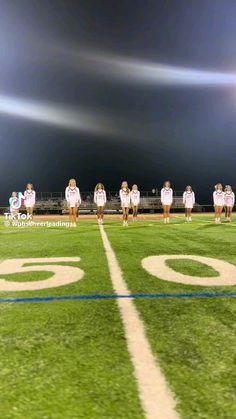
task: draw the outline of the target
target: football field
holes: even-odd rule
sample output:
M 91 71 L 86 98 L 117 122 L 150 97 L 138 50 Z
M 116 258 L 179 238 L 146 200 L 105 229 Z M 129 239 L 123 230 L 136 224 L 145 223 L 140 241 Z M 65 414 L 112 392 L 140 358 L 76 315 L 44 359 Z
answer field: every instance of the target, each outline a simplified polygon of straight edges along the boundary
M 185 222 L 181 214 L 172 218 L 170 225 L 164 225 L 162 219 L 141 219 L 136 223 L 130 222 L 127 228 L 123 227 L 120 220 L 108 218 L 100 228 L 94 219 L 80 219 L 76 227 L 21 227 L 5 226 L 2 217 L 0 229 L 0 417 L 5 419 L 103 419 L 137 419 L 141 418 L 156 419 L 236 419 L 236 371 L 235 367 L 236 329 L 236 221 L 215 226 L 210 215 L 195 215 L 191 224 Z

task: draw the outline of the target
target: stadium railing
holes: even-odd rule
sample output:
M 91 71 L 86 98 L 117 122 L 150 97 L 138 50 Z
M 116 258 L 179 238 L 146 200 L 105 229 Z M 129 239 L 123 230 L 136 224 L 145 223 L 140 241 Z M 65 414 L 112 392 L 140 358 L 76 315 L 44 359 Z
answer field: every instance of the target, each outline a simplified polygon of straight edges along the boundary
M 63 192 L 37 192 L 37 198 L 34 210 L 35 214 L 67 214 L 68 212 L 67 203 Z M 141 196 L 140 201 L 139 211 L 145 213 L 158 213 L 162 211 L 160 192 L 156 189 L 152 191 L 140 191 Z M 93 192 L 89 191 L 82 191 L 81 194 L 82 202 L 80 208 L 80 213 L 92 214 L 96 211 L 96 207 L 93 201 Z M 107 202 L 105 210 L 106 213 L 119 213 L 121 212 L 119 195 L 117 191 L 107 191 Z M 184 212 L 184 206 L 182 200 L 183 191 L 174 191 L 174 197 L 171 212 Z M 193 212 L 213 212 L 213 206 L 208 204 L 203 205 L 196 203 Z M 5 206 L 0 207 L 0 214 L 2 214 L 9 211 L 9 207 Z M 22 207 L 22 211 L 24 211 L 24 207 Z

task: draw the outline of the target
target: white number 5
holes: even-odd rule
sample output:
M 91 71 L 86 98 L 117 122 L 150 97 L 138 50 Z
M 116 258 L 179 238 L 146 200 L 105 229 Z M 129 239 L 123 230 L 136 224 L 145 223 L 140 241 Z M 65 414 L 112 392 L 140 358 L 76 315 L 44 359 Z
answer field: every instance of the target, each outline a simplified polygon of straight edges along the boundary
M 55 257 L 53 258 L 44 258 L 10 259 L 3 261 L 0 265 L 0 275 L 4 275 L 18 273 L 23 273 L 35 271 L 46 271 L 53 272 L 53 276 L 49 279 L 30 282 L 18 282 L 8 281 L 0 278 L 0 291 L 20 291 L 37 290 L 58 287 L 79 281 L 84 276 L 84 271 L 77 267 L 67 266 L 61 266 L 56 263 L 63 262 L 76 262 L 80 261 L 80 257 Z M 41 263 L 54 263 L 51 265 L 37 265 Z M 35 266 L 30 266 L 24 267 L 25 264 L 32 264 Z

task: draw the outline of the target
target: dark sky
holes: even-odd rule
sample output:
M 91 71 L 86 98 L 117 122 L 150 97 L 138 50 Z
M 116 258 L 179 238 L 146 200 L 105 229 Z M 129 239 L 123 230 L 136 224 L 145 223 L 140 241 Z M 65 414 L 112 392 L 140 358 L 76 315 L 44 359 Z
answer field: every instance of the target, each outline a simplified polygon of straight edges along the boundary
M 210 200 L 213 186 L 216 182 L 230 183 L 236 189 L 235 153 L 236 149 L 236 84 L 226 86 L 190 85 L 151 83 L 132 80 L 132 76 L 119 78 L 119 68 L 114 70 L 118 76 L 110 75 L 104 63 L 100 66 L 93 62 L 87 62 L 76 53 L 82 50 L 100 57 L 111 55 L 117 59 L 133 59 L 139 63 L 161 64 L 211 72 L 236 73 L 236 0 L 88 0 L 84 1 L 38 0 L 0 0 L 0 206 L 5 203 L 12 190 L 24 190 L 26 182 L 33 182 L 37 191 L 63 191 L 70 177 L 75 177 L 81 190 L 92 190 L 98 181 L 102 181 L 107 189 L 118 190 L 122 179 L 138 183 L 140 190 L 149 190 L 156 186 L 160 188 L 165 179 L 170 179 L 175 190 L 182 190 L 191 183 L 197 194 L 197 201 L 203 203 Z M 58 124 L 54 125 L 45 120 L 45 110 L 41 121 L 32 121 L 23 102 L 21 106 L 26 115 L 21 118 L 13 109 L 7 114 L 4 110 L 6 97 L 27 101 L 73 113 L 75 119 L 79 119 L 81 109 L 93 115 L 101 128 L 92 132 L 93 121 L 86 122 L 87 127 L 83 130 Z

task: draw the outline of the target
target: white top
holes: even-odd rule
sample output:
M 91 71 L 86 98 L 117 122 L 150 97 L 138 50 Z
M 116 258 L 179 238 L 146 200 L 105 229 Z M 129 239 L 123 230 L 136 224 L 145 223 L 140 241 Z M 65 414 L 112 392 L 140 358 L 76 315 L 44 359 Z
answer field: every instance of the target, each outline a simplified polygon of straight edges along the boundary
M 183 194 L 183 204 L 185 204 L 185 208 L 193 208 L 193 207 L 195 203 L 195 195 L 193 191 L 192 192 L 190 191 L 185 191 Z
M 67 201 L 70 206 L 76 206 L 81 204 L 81 198 L 79 188 L 77 187 L 72 188 L 68 186 L 65 191 L 65 197 Z
M 24 196 L 24 205 L 27 207 L 31 207 L 35 205 L 36 197 L 36 192 L 34 190 L 28 189 L 26 191 L 25 189 Z
M 131 203 L 135 206 L 139 205 L 140 201 L 140 191 L 136 190 L 132 190 L 130 193 L 130 195 Z
M 225 204 L 225 193 L 223 191 L 217 192 L 219 191 L 214 191 L 213 196 L 213 201 L 215 206 L 224 206 Z
M 105 190 L 101 189 L 99 189 L 94 192 L 94 201 L 97 206 L 101 206 L 103 207 L 106 203 L 106 194 Z
M 119 196 L 120 196 L 121 204 L 122 207 L 129 207 L 130 205 L 130 192 L 127 191 L 129 190 L 120 189 Z
M 173 201 L 173 192 L 172 188 L 164 188 L 166 187 L 162 188 L 161 193 L 161 203 L 164 205 L 171 205 Z
M 229 192 L 225 192 L 225 205 L 229 207 L 233 207 L 235 202 L 235 195 L 233 191 Z

